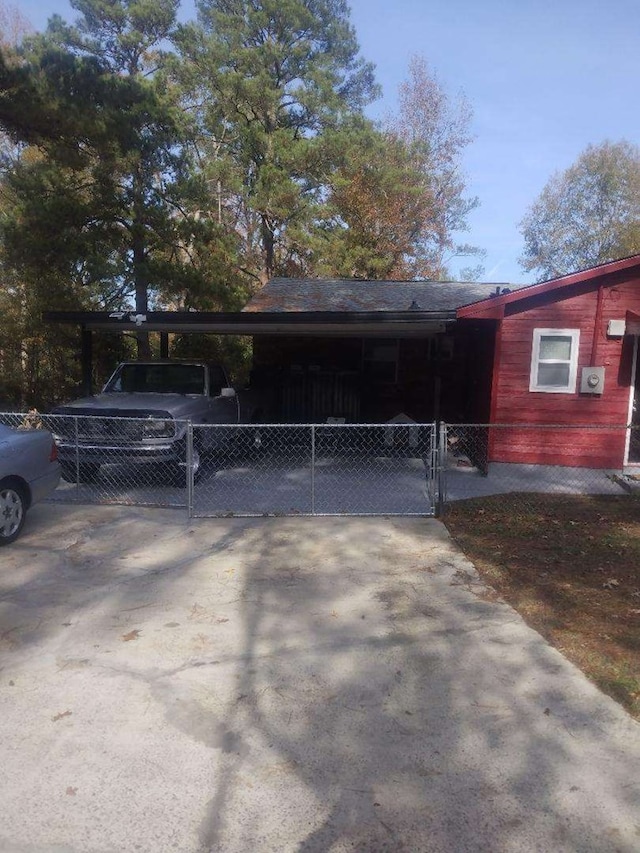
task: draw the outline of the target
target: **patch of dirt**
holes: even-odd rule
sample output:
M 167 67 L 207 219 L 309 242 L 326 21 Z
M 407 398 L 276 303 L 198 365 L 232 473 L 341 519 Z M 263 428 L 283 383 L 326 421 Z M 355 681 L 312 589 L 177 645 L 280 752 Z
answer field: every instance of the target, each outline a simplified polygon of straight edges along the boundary
M 443 519 L 454 539 L 490 586 L 520 613 L 527 623 L 541 634 L 577 666 L 606 693 L 621 703 L 635 718 L 640 720 L 640 495 L 619 496 L 519 495 L 509 494 L 452 503 Z

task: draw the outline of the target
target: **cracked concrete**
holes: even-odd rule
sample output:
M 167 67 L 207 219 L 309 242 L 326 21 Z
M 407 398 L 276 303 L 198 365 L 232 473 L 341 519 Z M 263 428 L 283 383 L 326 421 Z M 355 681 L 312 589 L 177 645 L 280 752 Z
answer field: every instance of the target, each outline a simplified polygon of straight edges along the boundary
M 472 566 L 452 544 L 443 526 L 433 519 L 299 518 L 189 520 L 174 510 L 44 505 L 34 507 L 21 540 L 0 552 L 0 711 L 3 724 L 0 788 L 0 849 L 5 853 L 109 853 L 307 851 L 633 851 L 640 849 L 640 727 L 522 622 L 511 608 L 490 596 Z

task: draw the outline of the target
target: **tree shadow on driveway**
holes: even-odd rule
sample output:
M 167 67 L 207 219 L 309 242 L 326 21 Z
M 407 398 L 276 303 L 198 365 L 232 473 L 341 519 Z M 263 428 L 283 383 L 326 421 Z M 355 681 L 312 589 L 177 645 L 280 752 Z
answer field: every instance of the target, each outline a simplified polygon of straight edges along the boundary
M 0 582 L 2 710 L 6 733 L 0 841 L 73 846 L 83 850 L 276 851 L 635 850 L 638 840 L 640 728 L 522 622 L 515 612 L 489 594 L 439 523 L 432 520 L 320 518 L 186 520 L 172 511 L 47 507 L 15 552 L 9 549 Z

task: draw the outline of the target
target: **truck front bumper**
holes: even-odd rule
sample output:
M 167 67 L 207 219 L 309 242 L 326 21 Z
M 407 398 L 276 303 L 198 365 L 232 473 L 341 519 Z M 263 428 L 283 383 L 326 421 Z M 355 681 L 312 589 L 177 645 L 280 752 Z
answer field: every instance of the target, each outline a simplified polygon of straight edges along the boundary
M 185 449 L 184 444 L 168 443 L 149 445 L 113 445 L 72 443 L 58 442 L 58 457 L 61 464 L 89 463 L 102 465 L 110 464 L 167 463 L 185 462 Z

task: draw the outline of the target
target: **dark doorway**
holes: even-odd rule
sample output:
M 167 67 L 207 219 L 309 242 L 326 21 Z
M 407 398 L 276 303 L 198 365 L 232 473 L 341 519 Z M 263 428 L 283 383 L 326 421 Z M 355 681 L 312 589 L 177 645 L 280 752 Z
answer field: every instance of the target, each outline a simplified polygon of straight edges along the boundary
M 632 464 L 636 464 L 640 463 L 640 339 L 636 336 L 634 344 L 634 366 L 632 375 L 634 380 L 633 399 L 631 418 L 631 424 L 629 446 L 628 462 Z

